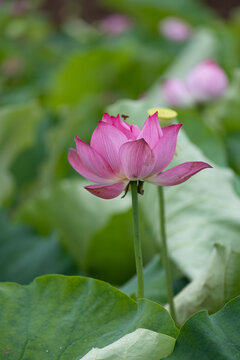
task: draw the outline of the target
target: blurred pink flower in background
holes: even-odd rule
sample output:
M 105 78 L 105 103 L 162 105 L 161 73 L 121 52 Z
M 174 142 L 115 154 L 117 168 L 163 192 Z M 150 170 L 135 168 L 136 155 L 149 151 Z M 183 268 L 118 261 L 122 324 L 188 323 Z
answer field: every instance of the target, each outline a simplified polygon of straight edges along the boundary
M 104 199 L 111 199 L 116 197 L 121 194 L 123 190 L 127 188 L 129 182 L 139 180 L 144 181 L 161 186 L 171 186 L 179 184 L 185 181 L 198 172 L 211 166 L 204 162 L 186 162 L 176 166 L 163 172 L 172 160 L 175 153 L 178 133 L 182 124 L 172 125 L 162 128 L 160 126 L 157 112 L 153 115 L 148 117 L 143 126 L 141 131 L 137 125 L 130 125 L 121 119 L 119 115 L 117 117 L 109 116 L 106 112 L 92 135 L 90 145 L 87 144 L 77 137 L 75 138 L 76 144 L 76 150 L 70 148 L 68 158 L 70 163 L 73 168 L 85 178 L 96 184 L 88 186 L 84 188 L 94 195 Z
M 216 62 L 212 60 L 205 60 L 193 68 L 189 73 L 186 79 L 186 83 L 189 90 L 192 95 L 196 101 L 201 102 L 210 101 L 219 97 L 223 95 L 223 94 L 227 88 L 228 84 L 228 80 L 224 72 Z
M 226 90 L 228 86 L 228 80 L 226 74 L 216 62 L 212 60 L 205 60 L 191 69 L 184 80 L 179 79 L 175 78 L 168 79 L 163 85 L 163 95 L 165 100 L 167 104 L 171 106 L 182 107 L 186 107 L 191 105 L 195 103 L 199 103 L 208 102 L 216 99 L 222 96 Z
M 163 87 L 164 101 L 165 99 L 166 103 L 174 107 L 186 107 L 193 104 L 193 99 L 187 87 L 187 86 L 183 80 L 175 78 L 168 80 L 164 82 Z
M 123 33 L 127 31 L 132 27 L 132 23 L 130 19 L 127 17 L 121 14 L 113 14 L 104 18 L 100 23 L 100 28 L 106 33 L 113 35 L 117 35 Z
M 159 23 L 158 28 L 159 26 L 159 32 L 167 39 L 177 42 L 183 42 L 187 40 L 191 37 L 192 33 L 192 30 L 191 26 L 184 21 L 178 18 L 172 17 L 167 17 Z

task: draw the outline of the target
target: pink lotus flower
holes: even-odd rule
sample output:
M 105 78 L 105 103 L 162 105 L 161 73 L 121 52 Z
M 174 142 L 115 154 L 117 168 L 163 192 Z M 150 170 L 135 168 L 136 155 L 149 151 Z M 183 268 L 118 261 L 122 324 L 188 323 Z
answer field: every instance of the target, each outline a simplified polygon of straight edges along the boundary
M 178 18 L 173 17 L 169 17 L 162 20 L 159 24 L 159 30 L 165 38 L 169 39 L 176 42 L 183 42 L 190 38 L 192 34 L 192 30 L 189 24 Z
M 163 172 L 172 160 L 175 152 L 178 133 L 182 125 L 181 124 L 168 126 L 164 128 L 160 128 L 157 111 L 154 115 L 148 117 L 141 130 L 135 125 L 130 125 L 121 119 L 119 115 L 115 117 L 105 113 L 92 135 L 90 145 L 87 144 L 77 137 L 75 138 L 76 144 L 76 150 L 70 148 L 68 158 L 71 166 L 84 177 L 95 184 L 84 188 L 94 195 L 104 199 L 111 199 L 117 197 L 126 188 L 130 181 L 134 181 L 139 180 L 162 186 L 170 186 L 179 184 L 185 181 L 198 172 L 211 166 L 204 162 L 186 162 L 176 166 Z
M 221 96 L 225 91 L 228 85 L 228 81 L 226 76 L 224 72 L 215 61 L 211 60 L 205 60 L 192 69 L 188 75 L 186 81 L 187 86 L 190 92 L 196 101 L 207 101 L 215 99 Z
M 100 28 L 106 33 L 113 35 L 118 35 L 127 31 L 131 28 L 131 22 L 129 18 L 123 15 L 119 14 L 112 14 L 103 19 L 100 23 Z
M 163 87 L 163 93 L 166 103 L 174 107 L 186 107 L 192 105 L 194 101 L 187 87 L 187 86 L 183 80 L 175 78 L 168 80 L 164 82 Z

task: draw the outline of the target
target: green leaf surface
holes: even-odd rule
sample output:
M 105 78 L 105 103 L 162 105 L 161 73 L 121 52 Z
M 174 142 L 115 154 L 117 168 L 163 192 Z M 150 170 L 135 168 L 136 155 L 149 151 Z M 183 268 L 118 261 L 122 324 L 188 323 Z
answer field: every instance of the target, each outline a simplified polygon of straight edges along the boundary
M 81 360 L 147 360 L 159 360 L 164 358 L 172 353 L 175 343 L 175 339 L 166 335 L 149 330 L 145 329 L 138 329 L 133 332 L 126 335 L 112 344 L 102 349 L 94 348 L 87 354 Z
M 199 312 L 191 317 L 183 326 L 180 331 L 173 354 L 168 358 L 172 360 L 190 360 L 194 359 L 199 360 L 211 360 L 215 359 L 220 360 L 240 360 L 240 340 L 239 336 L 240 330 L 240 297 L 237 297 L 230 302 L 222 309 L 214 315 L 209 316 L 206 311 Z
M 121 292 L 108 284 L 94 279 L 79 277 L 68 277 L 57 275 L 49 275 L 37 279 L 29 285 L 23 286 L 13 283 L 1 283 L 0 288 L 0 304 L 1 308 L 0 321 L 2 330 L 0 336 L 0 349 L 7 349 L 12 351 L 11 360 L 28 359 L 38 359 L 45 360 L 49 359 L 74 360 L 82 357 L 94 347 L 104 347 L 116 341 L 125 335 L 132 332 L 138 328 L 144 328 L 173 337 L 177 336 L 178 332 L 168 312 L 158 304 L 144 299 L 137 303 Z
M 213 250 L 208 266 L 203 270 L 202 274 L 180 292 L 174 299 L 177 316 L 177 322 L 181 324 L 185 322 L 192 314 L 200 310 L 205 309 L 210 313 L 213 313 L 219 310 L 229 300 L 240 294 L 240 254 L 228 248 L 221 245 L 216 245 Z
M 52 273 L 63 273 L 67 274 L 76 273 L 76 268 L 72 259 L 71 256 L 62 250 L 58 241 L 55 236 L 52 236 L 47 238 L 36 235 L 30 228 L 22 225 L 11 223 L 6 215 L 2 212 L 0 212 L 0 249 L 0 281 L 16 281 L 25 284 L 30 282 L 37 276 Z

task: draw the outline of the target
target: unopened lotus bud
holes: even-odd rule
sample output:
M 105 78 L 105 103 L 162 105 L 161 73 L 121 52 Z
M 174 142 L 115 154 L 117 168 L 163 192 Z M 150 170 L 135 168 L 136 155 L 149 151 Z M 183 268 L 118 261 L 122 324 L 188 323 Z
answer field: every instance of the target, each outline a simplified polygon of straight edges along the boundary
M 193 68 L 188 75 L 186 81 L 187 86 L 189 91 L 193 97 L 197 102 L 204 102 L 213 100 L 223 95 L 228 85 L 228 80 L 224 71 L 215 61 L 211 60 L 206 60 Z
M 159 32 L 167 39 L 177 42 L 183 42 L 187 40 L 191 37 L 192 33 L 192 31 L 191 26 L 184 21 L 178 18 L 172 17 L 168 17 L 161 21 L 158 26 L 159 26 Z

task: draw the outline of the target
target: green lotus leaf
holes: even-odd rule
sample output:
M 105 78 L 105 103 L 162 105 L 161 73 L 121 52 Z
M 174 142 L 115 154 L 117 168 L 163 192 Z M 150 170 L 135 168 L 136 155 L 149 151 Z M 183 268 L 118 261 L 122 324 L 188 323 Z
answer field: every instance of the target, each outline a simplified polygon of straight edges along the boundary
M 11 360 L 27 359 L 56 360 L 60 358 L 64 360 L 75 360 L 82 357 L 94 347 L 104 347 L 116 341 L 125 335 L 134 331 L 139 328 L 144 328 L 176 338 L 178 332 L 168 312 L 161 306 L 148 300 L 142 299 L 137 303 L 126 295 L 108 284 L 101 281 L 82 277 L 71 277 L 56 275 L 49 275 L 38 278 L 28 285 L 19 285 L 15 283 L 0 283 L 0 304 L 1 308 L 0 321 L 1 326 L 0 343 L 0 350 L 8 349 L 11 353 Z

